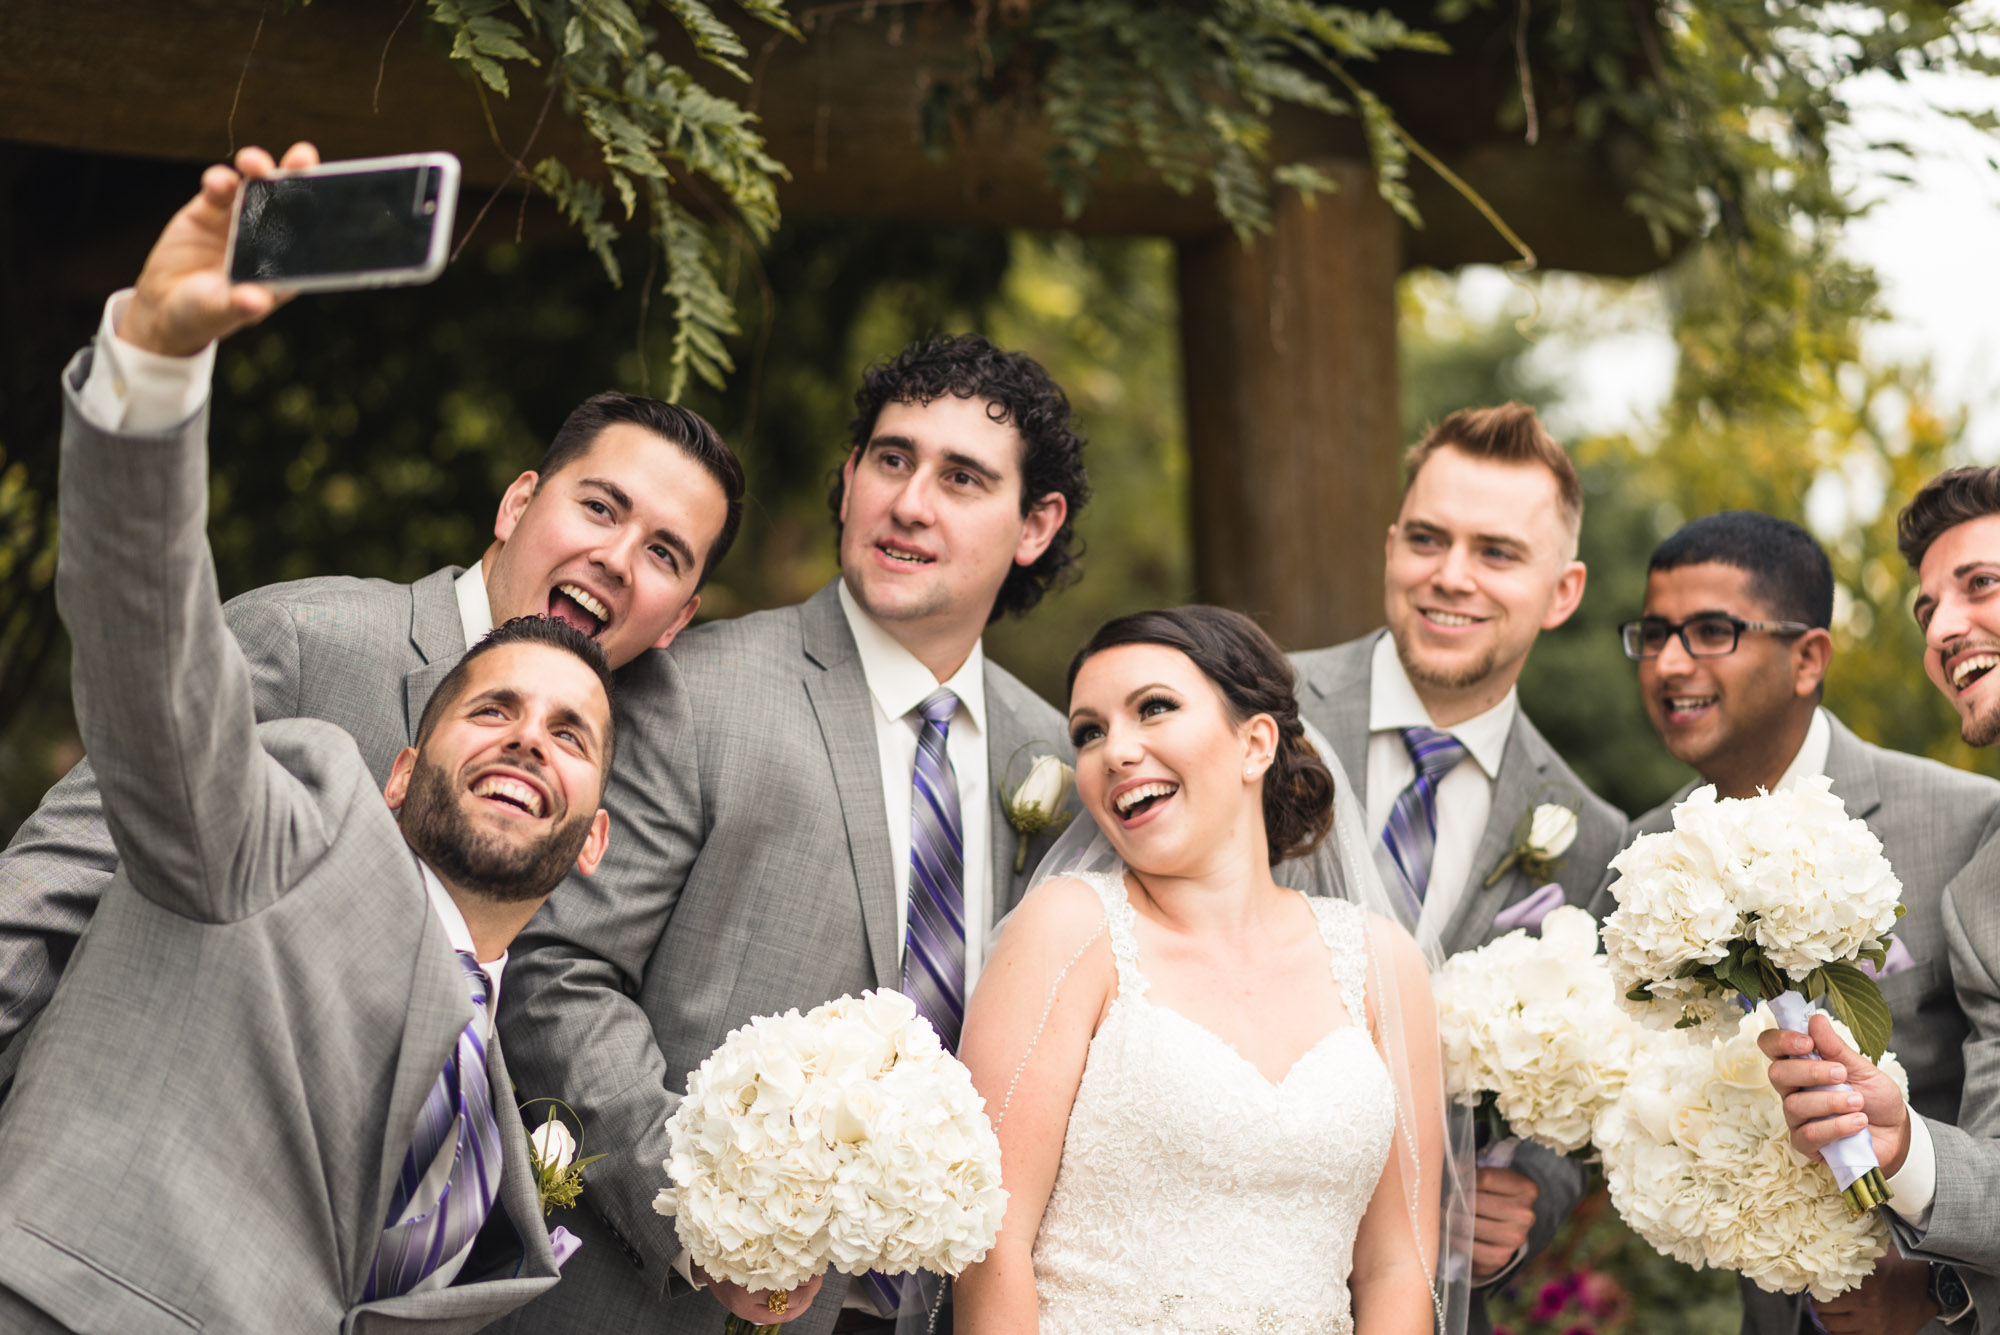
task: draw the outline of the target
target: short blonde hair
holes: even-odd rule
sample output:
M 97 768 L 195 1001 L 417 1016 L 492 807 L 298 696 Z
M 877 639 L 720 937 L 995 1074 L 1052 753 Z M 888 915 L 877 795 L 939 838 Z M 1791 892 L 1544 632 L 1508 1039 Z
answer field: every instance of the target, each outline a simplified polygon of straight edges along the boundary
M 1452 447 L 1472 458 L 1512 464 L 1538 464 L 1548 470 L 1557 482 L 1560 513 L 1572 536 L 1580 530 L 1583 506 L 1581 481 L 1567 451 L 1549 434 L 1531 407 L 1517 401 L 1493 407 L 1461 409 L 1431 427 L 1404 455 L 1406 491 L 1430 457 L 1440 448 Z

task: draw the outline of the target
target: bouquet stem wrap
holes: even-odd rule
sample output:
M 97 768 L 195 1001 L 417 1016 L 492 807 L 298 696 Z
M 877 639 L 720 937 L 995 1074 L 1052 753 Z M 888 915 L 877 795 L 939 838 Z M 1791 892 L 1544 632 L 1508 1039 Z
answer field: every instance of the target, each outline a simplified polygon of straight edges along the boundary
M 1891 1194 L 1880 1172 L 1869 1132 L 1864 1129 L 1830 1144 L 1822 1151 L 1824 1161 L 1832 1171 L 1850 1210 L 1859 1214 L 1889 1199 Z M 1785 991 L 1769 999 L 1773 1014 L 1782 1028 L 1799 1033 L 1806 1033 L 1809 1016 L 1817 1007 L 1795 992 Z M 1846 1091 L 1851 1087 L 1844 1084 L 1814 1088 Z M 1819 1059 L 1816 1049 L 1808 1056 Z

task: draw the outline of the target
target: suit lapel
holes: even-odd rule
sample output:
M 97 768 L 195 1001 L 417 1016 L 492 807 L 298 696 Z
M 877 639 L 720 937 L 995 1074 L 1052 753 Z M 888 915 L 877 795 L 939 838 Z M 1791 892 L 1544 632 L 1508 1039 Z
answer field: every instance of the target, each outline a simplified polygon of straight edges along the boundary
M 901 978 L 895 885 L 889 845 L 880 755 L 874 728 L 875 711 L 857 651 L 837 597 L 837 584 L 830 584 L 800 608 L 804 654 L 819 670 L 806 672 L 804 682 L 832 768 L 878 986 L 897 987 Z
M 364 1233 L 352 1267 L 357 1297 L 374 1254 L 394 1183 L 412 1142 L 420 1108 L 473 1015 L 470 993 L 443 925 L 432 910 L 413 860 L 410 866 L 411 891 L 421 915 L 420 938 L 413 967 L 408 1008 L 384 1125 L 382 1150 L 374 1196 L 362 1216 Z
M 443 679 L 468 649 L 454 583 L 462 571 L 454 566 L 435 571 L 410 586 L 411 604 L 411 642 L 423 662 L 405 676 L 407 738 L 413 742 L 423 709 Z
M 1367 760 L 1371 690 L 1371 666 L 1375 643 L 1383 631 L 1339 646 L 1326 662 L 1318 663 L 1304 674 L 1305 688 L 1320 704 L 1308 712 L 1330 722 L 1326 736 L 1365 809 L 1367 801 Z
M 1850 818 L 1868 820 L 1881 805 L 1880 791 L 1874 763 L 1865 746 L 1845 725 L 1828 713 L 1827 718 L 1831 728 L 1825 773 L 1831 782 L 1833 794 L 1841 799 Z
M 1525 717 L 1517 707 L 1498 774 L 1494 778 L 1488 819 L 1478 845 L 1457 910 L 1441 939 L 1448 955 L 1481 944 L 1495 915 L 1515 898 L 1532 889 L 1527 876 L 1518 869 L 1511 869 L 1489 888 L 1482 883 L 1511 849 L 1514 833 L 1541 786 L 1547 760 L 1528 745 Z
M 489 1085 L 494 1092 L 495 1114 L 500 1126 L 503 1149 L 503 1167 L 497 1201 L 522 1241 L 523 1254 L 517 1274 L 528 1277 L 556 1275 L 556 1267 L 533 1171 L 528 1158 L 528 1143 L 522 1116 L 514 1105 L 514 1088 L 497 1033 L 487 1047 Z M 531 1111 L 546 1116 L 547 1106 L 539 1104 Z
M 991 808 L 989 815 L 990 874 L 986 924 L 990 928 L 1016 902 L 1014 859 L 1021 837 L 1008 819 L 1005 787 L 1009 764 L 1017 749 L 1028 741 L 1005 694 L 995 689 L 995 669 L 989 660 L 985 669 L 988 780 Z

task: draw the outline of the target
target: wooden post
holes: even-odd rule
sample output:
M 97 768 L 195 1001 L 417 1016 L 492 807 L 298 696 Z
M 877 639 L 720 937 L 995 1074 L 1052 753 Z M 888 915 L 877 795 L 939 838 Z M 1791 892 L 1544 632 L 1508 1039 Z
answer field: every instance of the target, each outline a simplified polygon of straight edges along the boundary
M 1197 588 L 1201 599 L 1249 612 L 1288 650 L 1321 647 L 1362 633 L 1381 623 L 1384 536 L 1400 496 L 1396 279 L 1401 268 L 1400 223 L 1377 195 L 1367 163 L 1329 160 L 1318 164 L 1339 182 L 1339 192 L 1308 205 L 1288 191 L 1276 206 L 1273 231 L 1245 247 L 1229 234 L 1179 243 L 1179 280 Z

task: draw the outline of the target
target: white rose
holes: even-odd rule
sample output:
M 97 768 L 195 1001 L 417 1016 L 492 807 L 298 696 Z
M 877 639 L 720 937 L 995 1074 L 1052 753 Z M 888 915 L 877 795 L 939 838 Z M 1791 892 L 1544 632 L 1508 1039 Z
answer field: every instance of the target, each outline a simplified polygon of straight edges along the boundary
M 530 1135 L 533 1155 L 538 1165 L 545 1169 L 551 1168 L 559 1172 L 567 1169 L 575 1157 L 577 1145 L 566 1124 L 559 1119 L 551 1118 L 535 1129 Z
M 1036 758 L 1027 776 L 1017 788 L 1009 803 L 1010 809 L 1019 816 L 1038 814 L 1045 818 L 1055 815 L 1066 803 L 1073 788 L 1075 776 L 1073 768 L 1055 755 L 1045 754 Z
M 1575 841 L 1579 824 L 1577 812 L 1561 804 L 1547 803 L 1535 807 L 1526 841 L 1528 847 L 1535 856 L 1542 858 L 1561 857 Z

